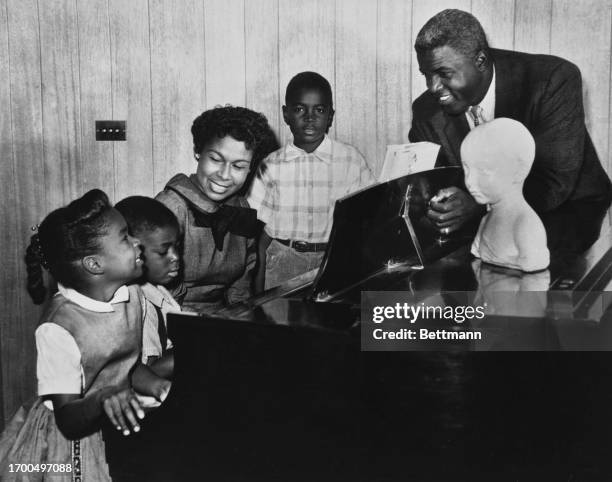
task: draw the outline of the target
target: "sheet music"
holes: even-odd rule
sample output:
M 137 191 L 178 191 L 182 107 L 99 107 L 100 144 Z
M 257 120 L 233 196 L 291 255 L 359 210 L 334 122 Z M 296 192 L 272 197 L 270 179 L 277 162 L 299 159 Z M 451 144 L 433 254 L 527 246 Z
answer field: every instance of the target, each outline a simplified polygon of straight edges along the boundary
M 414 173 L 433 169 L 440 147 L 439 145 L 431 142 L 419 142 L 415 143 L 388 145 L 387 148 L 382 170 L 379 176 L 379 182 L 384 182 Z

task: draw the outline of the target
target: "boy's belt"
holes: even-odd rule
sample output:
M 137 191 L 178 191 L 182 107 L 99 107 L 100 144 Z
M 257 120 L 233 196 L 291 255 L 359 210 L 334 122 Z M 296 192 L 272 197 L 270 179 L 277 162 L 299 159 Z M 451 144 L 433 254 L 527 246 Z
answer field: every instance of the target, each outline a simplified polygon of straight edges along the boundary
M 288 246 L 299 252 L 316 252 L 325 251 L 327 247 L 327 243 L 311 243 L 304 241 L 299 241 L 283 239 L 276 238 L 274 239 L 284 245 Z

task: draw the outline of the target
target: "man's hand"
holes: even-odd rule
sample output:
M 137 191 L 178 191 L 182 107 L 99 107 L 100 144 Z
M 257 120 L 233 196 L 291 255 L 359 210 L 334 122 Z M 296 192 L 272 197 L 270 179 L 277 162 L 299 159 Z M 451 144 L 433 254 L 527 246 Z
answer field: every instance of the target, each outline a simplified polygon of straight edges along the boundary
M 430 201 L 427 216 L 442 234 L 448 234 L 461 228 L 465 223 L 479 215 L 482 209 L 470 194 L 455 186 L 441 189 Z

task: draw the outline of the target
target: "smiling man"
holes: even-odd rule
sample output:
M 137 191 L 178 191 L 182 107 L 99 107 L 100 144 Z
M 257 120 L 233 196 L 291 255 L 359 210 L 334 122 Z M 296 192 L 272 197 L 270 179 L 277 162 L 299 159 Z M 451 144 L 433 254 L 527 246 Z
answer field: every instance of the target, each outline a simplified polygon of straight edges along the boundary
M 547 55 L 536 55 L 489 48 L 485 34 L 478 20 L 467 12 L 450 9 L 438 13 L 425 24 L 418 35 L 415 44 L 420 71 L 425 77 L 428 89 L 413 102 L 413 119 L 409 137 L 412 142 L 429 141 L 442 145 L 436 166 L 461 166 L 460 145 L 468 132 L 480 124 L 499 117 L 506 117 L 520 121 L 530 131 L 536 142 L 536 158 L 524 187 L 525 198 L 544 221 L 551 247 L 568 248 L 574 251 L 585 249 L 597 239 L 603 218 L 612 198 L 610 181 L 603 169 L 585 126 L 580 70 L 565 59 Z M 466 191 L 457 186 L 444 190 L 435 197 L 428 215 L 443 234 L 452 232 L 482 215 L 483 211 Z

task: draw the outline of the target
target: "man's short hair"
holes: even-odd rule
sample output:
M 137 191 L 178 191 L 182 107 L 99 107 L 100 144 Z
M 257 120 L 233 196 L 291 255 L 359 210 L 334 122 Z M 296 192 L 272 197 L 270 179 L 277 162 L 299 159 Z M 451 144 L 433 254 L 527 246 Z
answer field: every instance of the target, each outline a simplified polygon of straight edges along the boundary
M 424 53 L 432 50 L 438 47 L 448 46 L 465 55 L 470 56 L 474 56 L 481 50 L 488 53 L 489 46 L 483 28 L 479 22 L 474 16 L 467 12 L 455 9 L 447 9 L 440 12 L 427 21 L 418 34 L 415 43 L 415 50 L 419 53 Z
M 171 227 L 180 232 L 179 224 L 177 219 L 173 212 L 162 203 L 154 199 L 143 196 L 130 196 L 117 203 L 115 207 L 124 217 L 128 226 L 128 231 L 131 236 L 139 236 L 141 233 L 154 231 L 155 229 Z
M 321 75 L 315 72 L 306 71 L 297 74 L 290 80 L 286 88 L 285 103 L 289 104 L 290 100 L 294 99 L 302 90 L 316 90 L 323 94 L 327 99 L 331 108 L 333 108 L 333 103 L 332 90 L 329 82 Z

